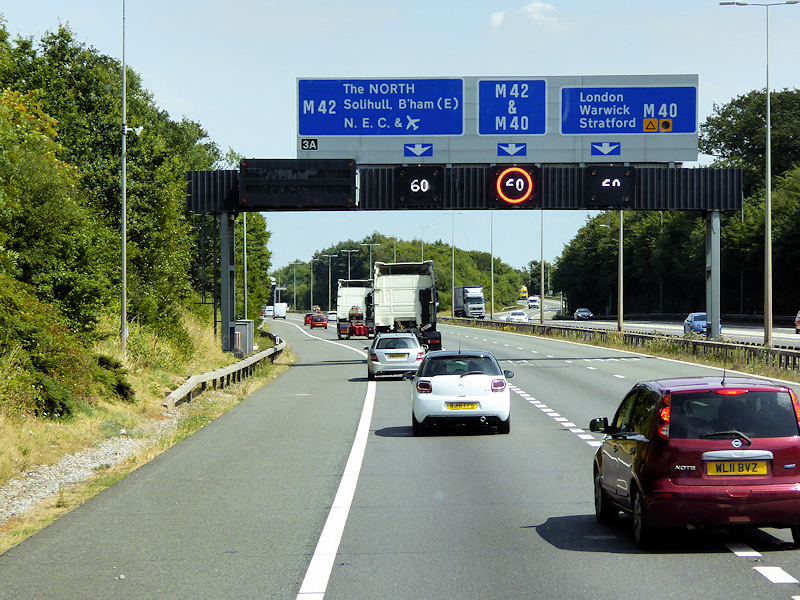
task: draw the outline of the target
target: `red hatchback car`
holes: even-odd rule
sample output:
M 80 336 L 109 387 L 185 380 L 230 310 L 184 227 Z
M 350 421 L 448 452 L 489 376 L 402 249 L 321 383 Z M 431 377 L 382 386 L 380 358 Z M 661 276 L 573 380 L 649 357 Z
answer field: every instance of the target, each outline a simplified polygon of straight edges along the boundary
M 312 329 L 316 327 L 322 327 L 327 329 L 328 322 L 326 317 L 323 313 L 312 314 L 311 320 L 309 324 L 310 328 Z
M 660 527 L 683 527 L 693 529 L 708 526 L 732 527 L 737 526 L 791 528 L 795 545 L 800 545 L 800 408 L 797 395 L 789 388 L 764 380 L 749 378 L 699 377 L 640 382 L 626 395 L 611 422 L 606 418 L 592 419 L 589 430 L 605 434 L 593 463 L 595 508 L 599 523 L 613 522 L 621 511 L 632 516 L 636 547 L 645 548 L 655 543 Z

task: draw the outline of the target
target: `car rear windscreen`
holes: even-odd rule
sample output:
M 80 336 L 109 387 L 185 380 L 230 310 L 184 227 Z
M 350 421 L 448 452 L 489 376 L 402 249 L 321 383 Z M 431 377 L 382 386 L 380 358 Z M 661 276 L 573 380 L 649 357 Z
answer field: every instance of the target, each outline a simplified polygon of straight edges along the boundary
M 671 438 L 694 439 L 701 439 L 706 436 L 731 431 L 735 431 L 752 438 L 768 438 L 798 436 L 798 424 L 789 392 L 761 391 L 749 391 L 737 395 L 723 395 L 712 392 L 677 394 L 671 394 L 670 421 L 669 434 Z

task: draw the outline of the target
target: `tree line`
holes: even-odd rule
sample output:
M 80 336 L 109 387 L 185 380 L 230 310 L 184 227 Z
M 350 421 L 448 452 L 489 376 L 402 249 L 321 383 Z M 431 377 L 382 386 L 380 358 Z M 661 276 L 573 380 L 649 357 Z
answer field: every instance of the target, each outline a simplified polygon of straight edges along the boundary
M 722 214 L 721 221 L 721 308 L 723 314 L 764 314 L 764 285 L 766 101 L 765 91 L 752 91 L 722 105 L 715 104 L 712 113 L 700 127 L 699 150 L 715 158 L 710 167 L 742 168 L 744 201 L 742 212 Z M 661 211 L 657 212 L 631 211 L 623 213 L 624 306 L 627 313 L 687 313 L 705 308 L 705 216 L 697 213 Z M 772 178 L 773 307 L 776 315 L 794 315 L 800 308 L 800 297 L 793 284 L 800 273 L 800 121 L 800 89 L 771 92 Z M 572 309 L 585 305 L 599 315 L 616 313 L 619 212 L 612 211 L 589 218 L 555 262 L 553 276 L 554 287 L 564 292 Z
M 2 315 L 0 319 L 0 364 L 26 375 L 29 401 L 19 411 L 40 414 L 64 413 L 70 397 L 84 397 L 88 392 L 69 379 L 69 364 L 53 364 L 60 353 L 41 351 L 68 338 L 70 348 L 88 348 L 104 334 L 97 325 L 105 315 L 120 314 L 121 282 L 121 204 L 122 66 L 118 61 L 78 41 L 69 27 L 61 26 L 37 39 L 19 36 L 12 39 L 0 15 L 0 280 Z M 129 320 L 158 334 L 185 355 L 193 351 L 191 339 L 182 322 L 182 314 L 197 307 L 207 270 L 196 266 L 202 244 L 211 244 L 197 219 L 185 211 L 185 171 L 229 168 L 239 160 L 231 149 L 223 153 L 199 123 L 185 118 L 177 121 L 160 109 L 136 72 L 127 68 L 127 126 L 143 128 L 140 135 L 127 135 L 127 310 Z M 250 317 L 257 315 L 259 301 L 268 291 L 269 241 L 265 218 L 258 214 L 248 216 L 248 289 Z M 105 358 L 82 359 L 77 351 L 62 360 L 84 364 L 89 374 Z M 49 320 L 41 321 L 28 310 L 34 305 L 48 312 Z M 241 214 L 236 225 L 241 232 Z

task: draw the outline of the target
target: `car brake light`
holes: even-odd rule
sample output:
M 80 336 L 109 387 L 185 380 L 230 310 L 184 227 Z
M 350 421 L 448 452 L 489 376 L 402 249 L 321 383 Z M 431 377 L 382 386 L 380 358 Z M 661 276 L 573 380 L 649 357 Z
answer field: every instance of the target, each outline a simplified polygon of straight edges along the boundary
M 800 425 L 800 401 L 798 397 L 794 391 L 790 389 L 789 392 L 792 399 L 794 410 L 798 423 Z
M 722 389 L 714 390 L 716 394 L 725 395 L 741 395 L 747 393 L 747 390 L 743 389 L 729 388 L 724 388 Z
M 496 379 L 492 381 L 491 388 L 492 392 L 500 392 L 506 389 L 506 379 Z
M 416 388 L 419 393 L 432 393 L 432 385 L 430 381 L 425 380 L 421 380 L 416 383 Z
M 418 352 L 418 353 L 416 361 L 418 362 L 422 360 L 424 357 L 424 352 L 422 351 Z
M 370 361 L 373 362 L 378 363 L 379 361 L 377 354 L 373 352 L 374 353 L 370 353 Z
M 664 399 L 664 406 L 659 413 L 660 422 L 657 430 L 659 435 L 665 440 L 669 440 L 670 407 L 671 403 L 671 394 L 668 394 Z

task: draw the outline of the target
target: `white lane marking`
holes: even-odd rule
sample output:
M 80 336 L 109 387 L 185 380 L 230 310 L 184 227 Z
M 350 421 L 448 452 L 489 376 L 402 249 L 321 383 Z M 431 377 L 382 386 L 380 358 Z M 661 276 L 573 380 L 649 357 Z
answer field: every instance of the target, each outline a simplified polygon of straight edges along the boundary
M 589 370 L 596 370 L 596 368 L 594 367 L 590 367 L 592 366 L 586 368 Z
M 777 584 L 782 583 L 795 584 L 800 582 L 779 567 L 755 567 L 753 568 L 772 582 Z
M 354 495 L 368 439 L 376 392 L 376 381 L 368 381 L 362 413 L 352 447 L 335 498 L 297 596 L 297 600 L 323 600 Z M 310 335 L 299 326 L 295 326 L 310 337 L 355 351 L 366 359 L 365 353 L 350 346 Z
M 621 375 L 615 374 L 614 377 L 617 378 L 622 379 L 626 379 L 626 377 Z
M 743 543 L 730 542 L 732 543 L 725 543 L 724 545 L 730 550 L 738 557 L 759 557 L 762 555 L 760 553 L 754 550 L 747 545 Z
M 574 424 L 557 412 L 546 405 L 540 402 L 518 387 L 509 383 L 508 388 L 515 393 L 527 401 L 531 405 L 539 409 L 545 414 L 552 418 L 563 427 L 583 440 L 591 447 L 598 447 L 603 443 L 595 439 L 595 435 L 587 434 L 584 429 L 579 428 Z
M 297 597 L 303 600 L 322 600 L 324 596 L 355 492 L 368 438 L 376 391 L 376 381 L 369 381 L 361 417 L 351 451 L 334 501 Z

